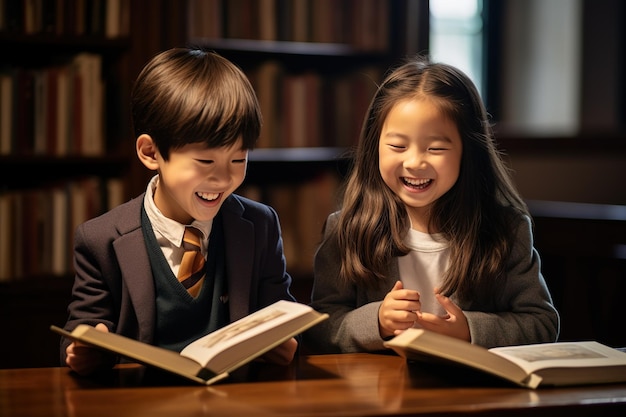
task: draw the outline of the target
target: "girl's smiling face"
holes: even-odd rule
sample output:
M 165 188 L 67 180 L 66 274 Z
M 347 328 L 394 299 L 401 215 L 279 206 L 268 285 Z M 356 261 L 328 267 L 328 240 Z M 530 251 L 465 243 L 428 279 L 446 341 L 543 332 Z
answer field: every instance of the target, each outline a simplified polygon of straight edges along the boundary
M 164 215 L 183 224 L 190 224 L 193 219 L 203 221 L 213 219 L 219 210 L 224 200 L 238 188 L 244 181 L 247 169 L 248 151 L 241 148 L 242 142 L 240 138 L 232 147 L 208 148 L 202 144 L 189 144 L 180 149 L 172 150 L 168 161 L 164 161 L 161 156 L 157 154 L 159 177 L 159 181 L 154 198 L 155 204 Z
M 462 141 L 456 124 L 437 106 L 436 102 L 426 99 L 410 99 L 396 104 L 390 111 L 383 125 L 379 142 L 379 169 L 384 182 L 406 205 L 414 229 L 427 232 L 429 206 L 453 187 L 459 176 L 462 152 Z

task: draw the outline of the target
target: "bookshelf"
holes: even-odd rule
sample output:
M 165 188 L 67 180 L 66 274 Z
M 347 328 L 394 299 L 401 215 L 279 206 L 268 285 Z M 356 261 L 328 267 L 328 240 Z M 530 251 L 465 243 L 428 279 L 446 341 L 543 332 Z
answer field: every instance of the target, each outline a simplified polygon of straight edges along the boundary
M 0 294 L 0 326 L 13 335 L 11 346 L 2 349 L 0 367 L 49 366 L 58 364 L 58 339 L 47 330 L 50 323 L 64 323 L 73 280 L 72 251 L 73 228 L 78 224 L 124 201 L 129 195 L 125 180 L 131 166 L 132 148 L 126 145 L 129 130 L 127 98 L 129 94 L 128 59 L 131 45 L 129 34 L 130 3 L 119 0 L 70 1 L 1 1 L 0 28 L 0 129 Z
M 428 2 L 420 0 L 363 0 L 357 2 L 350 0 L 187 0 L 186 43 L 216 51 L 241 67 L 250 79 L 258 95 L 264 120 L 259 147 L 250 153 L 249 171 L 241 193 L 269 204 L 277 210 L 281 221 L 288 269 L 294 278 L 294 289 L 307 301 L 312 272 L 313 257 L 326 216 L 337 207 L 338 187 L 349 166 L 349 151 L 356 144 L 365 112 L 379 82 L 389 68 L 399 63 L 405 57 L 428 49 Z
M 121 145 L 129 127 L 123 121 L 128 110 L 123 99 L 128 94 L 124 87 L 125 58 L 130 46 L 126 21 L 129 11 L 119 0 L 68 3 L 60 0 L 44 2 L 17 1 L 3 3 L 4 13 L 0 23 L 0 43 L 3 53 L 0 59 L 0 112 L 2 119 L 0 130 L 0 204 L 2 208 L 0 234 L 0 282 L 24 279 L 34 275 L 71 276 L 71 239 L 75 225 L 106 210 L 125 199 L 123 177 L 129 166 L 129 155 Z
M 241 191 L 274 206 L 279 213 L 285 239 L 289 271 L 294 278 L 294 295 L 306 302 L 312 269 L 312 254 L 320 235 L 322 222 L 333 208 L 336 189 L 349 164 L 347 153 L 356 140 L 365 108 L 382 73 L 405 56 L 427 49 L 428 0 L 183 0 L 174 2 L 143 0 L 56 0 L 36 2 L 6 0 L 5 14 L 0 17 L 0 75 L 16 69 L 39 70 L 67 63 L 80 53 L 99 56 L 102 86 L 100 144 L 87 152 L 68 145 L 63 152 L 49 152 L 47 139 L 43 151 L 35 147 L 34 135 L 26 147 L 20 138 L 20 151 L 12 148 L 18 139 L 10 139 L 0 151 L 0 250 L 13 243 L 13 237 L 2 237 L 3 230 L 16 228 L 16 218 L 2 209 L 17 196 L 33 195 L 38 208 L 51 210 L 53 194 L 65 213 L 71 213 L 72 200 L 77 207 L 90 206 L 79 198 L 61 197 L 82 180 L 86 180 L 100 208 L 82 215 L 88 218 L 144 191 L 151 174 L 137 161 L 131 141 L 128 103 L 132 83 L 145 63 L 158 52 L 176 46 L 197 45 L 213 49 L 242 67 L 257 89 L 265 120 L 260 147 L 251 152 L 247 178 Z M 0 367 L 58 366 L 58 339 L 47 329 L 50 324 L 64 324 L 72 283 L 71 240 L 76 217 L 65 229 L 65 244 L 52 244 L 36 239 L 38 258 L 23 262 L 22 270 L 0 270 L 0 325 L 16 337 L 13 344 L 0 350 Z M 291 85 L 291 97 L 299 97 L 299 104 L 317 100 L 316 112 L 300 106 L 296 116 L 288 111 L 294 106 L 282 106 L 284 81 Z M 65 250 L 59 270 L 48 267 L 50 246 Z M 120 20 L 108 29 L 117 34 L 108 36 L 102 19 L 118 7 Z M 0 136 L 6 120 L 15 122 L 17 115 L 6 112 L 7 107 L 0 100 Z M 5 251 L 0 260 L 0 267 L 13 264 L 17 254 Z M 53 235 L 48 224 L 27 227 Z M 87 6 L 55 10 L 61 4 Z M 43 219 L 53 216 L 44 210 Z

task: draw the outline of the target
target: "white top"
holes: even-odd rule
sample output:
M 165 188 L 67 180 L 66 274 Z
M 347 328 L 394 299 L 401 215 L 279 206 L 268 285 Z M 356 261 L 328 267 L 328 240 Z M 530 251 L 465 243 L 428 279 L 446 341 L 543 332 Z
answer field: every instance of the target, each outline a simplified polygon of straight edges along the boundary
M 434 288 L 439 287 L 442 281 L 443 274 L 448 267 L 449 259 L 449 244 L 440 234 L 429 234 L 410 229 L 404 242 L 412 249 L 407 255 L 398 258 L 399 272 L 404 288 L 416 290 L 420 292 L 421 311 L 441 315 L 445 314 L 445 311 L 436 300 L 434 294 Z

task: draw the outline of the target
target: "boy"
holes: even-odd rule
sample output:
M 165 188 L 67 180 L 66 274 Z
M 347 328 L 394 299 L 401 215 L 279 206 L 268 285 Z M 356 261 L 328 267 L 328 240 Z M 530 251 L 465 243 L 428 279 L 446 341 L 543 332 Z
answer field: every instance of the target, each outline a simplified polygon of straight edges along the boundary
M 188 343 L 227 324 L 281 299 L 296 301 L 289 291 L 291 278 L 286 271 L 279 220 L 273 208 L 232 194 L 245 179 L 248 153 L 259 138 L 262 119 L 256 95 L 249 81 L 239 68 L 217 54 L 196 49 L 174 48 L 155 56 L 139 74 L 132 92 L 131 109 L 138 158 L 147 168 L 156 172 L 144 194 L 78 227 L 75 233 L 74 253 L 76 274 L 65 329 L 71 331 L 80 323 L 90 324 L 103 331 L 112 331 L 140 341 L 178 351 Z M 113 366 L 115 358 L 81 344 L 61 339 L 61 360 L 78 374 L 85 375 Z M 177 279 L 184 253 L 183 236 L 190 225 L 199 230 L 201 251 L 207 262 L 190 286 Z M 262 356 L 269 362 L 287 365 L 293 358 L 299 343 L 293 338 Z

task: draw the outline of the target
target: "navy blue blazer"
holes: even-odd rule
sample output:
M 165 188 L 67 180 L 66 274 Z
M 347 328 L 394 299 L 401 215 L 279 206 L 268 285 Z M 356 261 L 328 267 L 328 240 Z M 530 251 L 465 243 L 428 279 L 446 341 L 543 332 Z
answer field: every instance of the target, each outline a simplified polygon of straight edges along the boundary
M 113 332 L 147 343 L 152 344 L 154 339 L 156 316 L 155 290 L 154 281 L 141 227 L 141 212 L 144 198 L 143 194 L 102 215 L 79 225 L 74 234 L 74 266 L 76 272 L 71 301 L 68 307 L 68 319 L 64 328 L 71 331 L 80 323 L 94 325 L 102 321 Z M 273 208 L 234 194 L 225 200 L 220 210 L 223 217 L 230 320 L 234 321 L 281 299 L 295 301 L 290 292 L 291 278 L 286 269 L 279 219 Z M 65 350 L 71 341 L 61 338 L 61 364 L 65 364 Z

